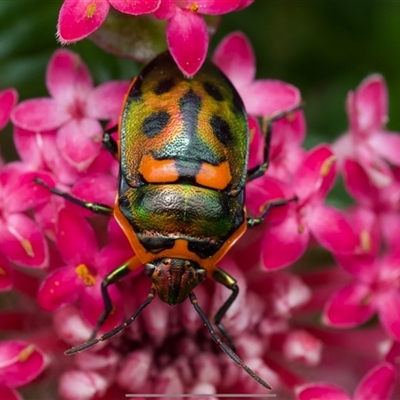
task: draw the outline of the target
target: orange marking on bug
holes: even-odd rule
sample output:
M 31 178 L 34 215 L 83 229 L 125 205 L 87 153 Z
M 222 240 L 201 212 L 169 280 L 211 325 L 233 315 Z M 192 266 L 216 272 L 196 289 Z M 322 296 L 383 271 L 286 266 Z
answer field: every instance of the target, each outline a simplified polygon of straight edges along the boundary
M 228 162 L 225 161 L 216 166 L 203 162 L 199 172 L 196 176 L 196 182 L 200 185 L 211 188 L 221 190 L 227 187 L 230 182 L 232 178 Z
M 95 15 L 97 7 L 95 2 L 93 2 L 87 6 L 86 9 L 86 18 L 89 19 L 90 19 Z
M 85 286 L 94 286 L 96 282 L 95 277 L 91 274 L 90 273 L 86 265 L 85 264 L 81 264 L 76 267 L 75 271 L 80 279 L 83 281 Z
M 132 248 L 134 249 L 136 256 L 128 261 L 129 267 L 132 271 L 147 263 L 151 262 L 161 257 L 164 258 L 178 258 L 191 260 L 198 263 L 207 270 L 213 270 L 217 268 L 215 264 L 221 259 L 245 232 L 247 228 L 246 214 L 242 225 L 233 233 L 231 237 L 226 240 L 220 250 L 211 257 L 206 259 L 202 259 L 188 249 L 188 241 L 184 239 L 176 239 L 173 248 L 164 250 L 161 255 L 148 252 L 139 241 L 137 236 L 129 222 L 122 213 L 118 206 L 118 198 L 114 207 L 114 216 L 124 232 L 128 239 Z
M 23 349 L 22 349 L 18 355 L 18 361 L 21 362 L 25 362 L 35 350 L 35 346 L 33 344 L 29 344 L 28 346 Z
M 5 276 L 7 275 L 7 273 L 1 266 L 0 268 L 0 275 Z
M 161 183 L 174 182 L 179 179 L 179 174 L 176 168 L 174 160 L 156 160 L 149 154 L 145 154 L 140 162 L 139 171 L 145 180 L 149 183 Z

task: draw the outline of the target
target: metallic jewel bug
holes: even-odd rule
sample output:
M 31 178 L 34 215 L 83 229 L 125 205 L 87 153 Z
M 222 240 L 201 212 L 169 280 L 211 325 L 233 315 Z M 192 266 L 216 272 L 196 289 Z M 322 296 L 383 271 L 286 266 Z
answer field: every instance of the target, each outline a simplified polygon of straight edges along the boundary
M 149 305 L 157 292 L 161 300 L 172 306 L 189 298 L 214 340 L 230 358 L 265 388 L 272 388 L 243 362 L 232 349 L 233 344 L 221 320 L 238 295 L 239 289 L 234 278 L 216 265 L 247 229 L 259 225 L 265 218 L 272 207 L 286 204 L 293 199 L 283 199 L 269 203 L 256 218 L 247 217 L 244 204 L 245 184 L 262 175 L 268 168 L 272 122 L 296 110 L 298 106 L 267 121 L 265 132 L 264 159 L 262 164 L 248 171 L 249 133 L 246 110 L 238 93 L 223 73 L 208 60 L 191 80 L 183 76 L 169 53 L 163 53 L 150 62 L 133 81 L 125 98 L 118 128 L 118 139 L 114 140 L 111 135 L 117 128 L 106 131 L 103 137 L 104 145 L 120 163 L 118 194 L 113 208 L 103 204 L 86 202 L 50 186 L 37 178 L 36 182 L 46 187 L 52 192 L 95 213 L 113 216 L 124 231 L 135 253 L 133 257 L 105 277 L 101 287 L 105 308 L 89 340 L 85 343 L 65 352 L 69 355 L 82 351 L 117 334 L 132 323 L 145 307 Z M 100 327 L 114 309 L 107 288 L 143 265 L 152 282 L 148 297 L 125 322 L 99 337 L 95 338 Z M 224 343 L 200 307 L 193 290 L 206 277 L 211 278 L 233 292 L 214 316 L 213 321 L 230 346 Z

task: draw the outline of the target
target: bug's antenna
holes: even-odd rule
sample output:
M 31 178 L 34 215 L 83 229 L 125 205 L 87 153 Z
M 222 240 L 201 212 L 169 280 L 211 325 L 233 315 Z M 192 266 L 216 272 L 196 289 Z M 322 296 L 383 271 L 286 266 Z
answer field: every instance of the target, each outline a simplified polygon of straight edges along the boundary
M 82 344 L 65 351 L 64 355 L 71 355 L 85 350 L 95 345 L 100 342 L 108 339 L 117 334 L 121 331 L 129 326 L 137 317 L 143 310 L 145 308 L 151 303 L 155 296 L 155 288 L 151 287 L 148 297 L 132 315 L 132 316 L 123 323 L 115 328 L 104 334 L 100 338 L 90 340 Z
M 205 325 L 210 333 L 213 339 L 221 348 L 237 365 L 241 367 L 256 381 L 263 386 L 268 389 L 272 389 L 270 385 L 269 385 L 251 369 L 246 365 L 243 362 L 238 356 L 228 345 L 223 342 L 218 334 L 214 331 L 212 326 L 208 319 L 198 304 L 197 298 L 193 292 L 189 294 L 190 300 L 195 309 L 200 316 L 203 320 Z

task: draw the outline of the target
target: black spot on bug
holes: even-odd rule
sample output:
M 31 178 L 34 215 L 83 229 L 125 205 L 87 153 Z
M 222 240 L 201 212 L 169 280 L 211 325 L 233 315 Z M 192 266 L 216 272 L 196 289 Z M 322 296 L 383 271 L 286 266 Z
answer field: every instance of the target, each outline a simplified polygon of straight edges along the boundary
M 218 116 L 213 116 L 210 120 L 210 125 L 212 129 L 214 134 L 220 142 L 224 144 L 225 145 L 227 145 L 232 141 L 233 137 L 231 130 L 229 125 L 225 120 Z
M 170 114 L 165 111 L 160 111 L 152 114 L 144 120 L 142 127 L 142 131 L 146 136 L 148 138 L 152 138 L 159 134 L 165 127 L 168 123 L 170 119 Z
M 128 96 L 128 100 L 133 101 L 140 101 L 142 98 L 142 90 L 143 76 L 141 75 L 139 75 L 131 88 Z
M 209 82 L 205 82 L 203 85 L 205 90 L 209 96 L 210 95 L 214 100 L 218 101 L 222 101 L 224 99 L 221 93 L 213 84 Z
M 242 100 L 238 93 L 237 94 L 236 90 L 233 90 L 233 97 L 232 101 L 233 105 L 233 111 L 235 114 L 240 113 L 244 113 L 245 111 L 244 105 Z
M 175 83 L 173 78 L 167 78 L 160 81 L 157 86 L 154 90 L 154 92 L 156 95 L 160 95 L 169 92 L 175 85 Z

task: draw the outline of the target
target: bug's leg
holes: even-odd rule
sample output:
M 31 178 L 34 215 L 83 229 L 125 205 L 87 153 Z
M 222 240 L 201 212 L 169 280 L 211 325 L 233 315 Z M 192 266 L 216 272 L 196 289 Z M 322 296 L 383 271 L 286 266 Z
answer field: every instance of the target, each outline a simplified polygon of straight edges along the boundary
M 86 202 L 82 200 L 77 198 L 70 194 L 66 192 L 60 191 L 59 189 L 50 187 L 49 185 L 39 178 L 34 178 L 34 182 L 41 185 L 52 193 L 61 197 L 79 206 L 89 210 L 96 214 L 109 215 L 113 215 L 113 209 L 107 205 L 99 203 Z
M 221 340 L 220 336 L 214 331 L 212 326 L 210 322 L 198 304 L 197 298 L 192 291 L 189 295 L 190 300 L 195 309 L 202 319 L 213 339 L 221 348 L 236 364 L 242 368 L 255 380 L 260 384 L 266 388 L 271 390 L 271 386 L 267 384 L 267 383 L 245 364 L 231 348 Z
M 100 342 L 108 339 L 114 336 L 134 322 L 137 317 L 143 310 L 146 307 L 151 303 L 155 296 L 156 288 L 152 285 L 147 298 L 130 317 L 125 322 L 106 333 L 100 337 L 96 339 L 92 339 L 83 344 L 77 346 L 68 350 L 63 354 L 70 355 L 75 354 L 90 348 Z
M 269 166 L 270 151 L 271 139 L 273 123 L 278 120 L 287 116 L 302 108 L 302 104 L 289 110 L 280 113 L 269 119 L 264 119 L 262 124 L 264 124 L 262 129 L 264 137 L 265 137 L 264 148 L 263 163 L 247 171 L 247 183 L 263 175 L 267 170 Z
M 288 204 L 288 203 L 293 201 L 297 201 L 297 197 L 293 197 L 289 199 L 282 199 L 276 200 L 266 204 L 266 205 L 260 214 L 260 215 L 254 218 L 247 218 L 247 226 L 248 228 L 252 228 L 261 224 L 274 207 L 276 207 Z
M 93 331 L 89 339 L 89 340 L 93 340 L 101 326 L 107 318 L 113 311 L 114 308 L 110 297 L 108 291 L 109 286 L 116 283 L 131 272 L 143 265 L 137 256 L 134 256 L 125 263 L 108 274 L 106 276 L 103 280 L 101 286 L 101 291 L 104 303 L 104 310 L 99 318 Z
M 212 278 L 216 281 L 232 291 L 231 295 L 229 297 L 214 316 L 213 320 L 223 336 L 228 342 L 231 348 L 236 349 L 231 338 L 221 321 L 224 316 L 237 297 L 239 292 L 239 288 L 237 284 L 236 280 L 227 273 L 221 269 L 217 267 L 212 273 Z
M 104 146 L 118 162 L 119 159 L 119 154 L 118 145 L 114 138 L 110 135 L 113 133 L 117 131 L 118 129 L 118 125 L 116 125 L 104 131 L 102 141 Z

